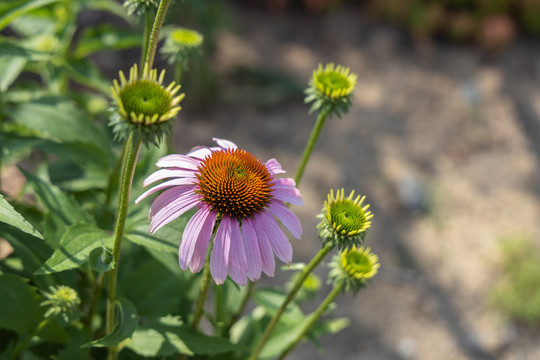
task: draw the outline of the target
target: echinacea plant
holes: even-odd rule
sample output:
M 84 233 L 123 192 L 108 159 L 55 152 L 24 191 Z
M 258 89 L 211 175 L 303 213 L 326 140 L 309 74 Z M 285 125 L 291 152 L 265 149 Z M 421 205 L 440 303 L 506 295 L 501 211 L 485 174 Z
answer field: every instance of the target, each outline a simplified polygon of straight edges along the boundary
M 0 18 L 8 22 L 24 13 L 25 17 L 5 34 L 11 40 L 0 47 L 11 58 L 2 64 L 9 74 L 1 84 L 2 105 L 18 104 L 13 117 L 7 116 L 7 130 L 0 128 L 1 154 L 18 154 L 20 162 L 30 153 L 45 152 L 47 164 L 38 164 L 33 172 L 21 169 L 27 183 L 24 192 L 11 198 L 0 196 L 0 250 L 6 240 L 14 250 L 0 260 L 0 359 L 169 359 L 206 358 L 234 360 L 284 358 L 306 338 L 316 339 L 336 326 L 321 318 L 341 291 L 358 291 L 370 281 L 379 269 L 378 257 L 363 245 L 373 217 L 363 196 L 331 190 L 318 217 L 317 233 L 320 238 L 320 249 L 306 264 L 294 262 L 293 247 L 303 246 L 309 239 L 293 243 L 288 239 L 306 236 L 295 207 L 304 203 L 298 185 L 325 120 L 332 115 L 344 116 L 349 109 L 357 77 L 345 66 L 330 64 L 315 69 L 305 96 L 318 117 L 293 179 L 283 176 L 285 172 L 276 158 L 264 161 L 229 140 L 215 137 L 216 146 L 200 146 L 190 149 L 179 143 L 180 154 L 172 151 L 171 132 L 181 108 L 180 74 L 201 50 L 203 37 L 197 32 L 173 25 L 160 35 L 171 0 L 125 0 L 122 4 L 108 1 L 82 2 L 91 9 L 108 9 L 132 22 L 130 15 L 138 15 L 142 28 L 140 61 L 131 67 L 127 76 L 120 70 L 118 80 L 103 84 L 98 70 L 80 54 L 89 54 L 99 41 L 108 42 L 98 49 L 104 50 L 118 39 L 118 49 L 134 39 L 119 30 L 108 35 L 106 26 L 92 31 L 104 35 L 97 40 L 82 34 L 80 43 L 71 42 L 76 33 L 79 2 L 37 1 L 10 5 L 7 16 L 0 7 Z M 336 252 L 329 273 L 332 290 L 312 314 L 305 314 L 298 304 L 317 299 L 324 287 L 314 270 L 332 251 Z M 167 78 L 164 70 L 155 68 L 154 61 L 158 49 L 175 68 L 174 82 Z M 27 66 L 45 90 L 25 89 L 26 81 L 14 82 Z M 296 271 L 287 283 L 280 284 L 282 268 Z M 36 34 L 18 44 L 11 30 L 22 38 Z M 105 94 L 111 100 L 108 114 L 106 110 Z M 37 27 L 19 30 L 31 22 Z M 79 82 L 84 86 L 72 87 L 72 81 Z M 268 281 L 278 284 L 268 289 Z

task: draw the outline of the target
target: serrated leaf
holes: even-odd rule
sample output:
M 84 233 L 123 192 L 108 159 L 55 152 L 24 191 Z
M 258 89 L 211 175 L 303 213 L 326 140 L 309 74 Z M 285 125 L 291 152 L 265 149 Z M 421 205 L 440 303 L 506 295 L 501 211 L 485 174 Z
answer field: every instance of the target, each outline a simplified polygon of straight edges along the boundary
M 74 56 L 77 58 L 83 58 L 96 52 L 106 50 L 114 50 L 123 49 L 140 46 L 141 42 L 141 36 L 132 30 L 119 28 L 108 25 L 100 25 L 94 28 L 87 28 L 82 34 L 74 51 Z
M 99 339 L 83 345 L 82 348 L 91 347 L 101 347 L 116 346 L 123 341 L 131 337 L 138 327 L 139 316 L 135 307 L 128 299 L 123 298 L 119 298 L 116 303 L 116 324 L 111 333 Z
M 14 0 L 4 3 L 0 10 L 0 30 L 1 30 L 18 17 L 24 14 L 37 8 L 45 6 L 60 1 L 58 0 L 31 0 L 13 1 Z
M 33 236 L 43 239 L 43 236 L 12 207 L 4 198 L 0 193 L 0 221 L 13 226 Z
M 194 331 L 187 325 L 169 316 L 157 319 L 152 319 L 134 333 L 132 338 L 126 347 L 140 355 L 151 357 L 166 356 L 180 353 L 189 355 L 200 354 L 215 354 L 224 353 L 232 351 L 246 351 L 244 347 L 230 343 L 227 339 L 219 337 L 210 336 Z
M 113 239 L 104 231 L 93 225 L 78 223 L 69 227 L 60 241 L 59 248 L 55 250 L 51 256 L 40 269 L 35 272 L 36 275 L 42 275 L 54 273 L 71 269 L 77 268 L 87 262 L 90 252 L 96 248 L 103 246 L 112 247 L 113 243 Z

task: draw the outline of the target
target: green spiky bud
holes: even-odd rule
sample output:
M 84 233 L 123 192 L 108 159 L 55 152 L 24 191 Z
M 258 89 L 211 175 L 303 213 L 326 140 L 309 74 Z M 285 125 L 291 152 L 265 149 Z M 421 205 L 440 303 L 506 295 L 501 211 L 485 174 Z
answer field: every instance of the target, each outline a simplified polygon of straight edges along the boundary
M 153 13 L 157 10 L 160 2 L 159 0 L 125 0 L 123 4 L 124 8 L 127 10 L 128 15 L 136 14 L 137 16 L 143 15 L 149 11 Z
M 310 79 L 309 86 L 305 91 L 306 96 L 305 101 L 307 103 L 313 102 L 309 113 L 316 111 L 323 112 L 330 114 L 334 114 L 341 118 L 341 113 L 346 113 L 351 105 L 351 98 L 357 79 L 357 75 L 350 72 L 350 68 L 339 65 L 335 66 L 332 62 L 323 67 L 322 63 L 313 72 L 312 78 Z
M 136 63 L 130 70 L 130 74 L 127 80 L 122 71 L 119 71 L 120 83 L 115 79 L 111 90 L 114 103 L 109 125 L 113 127 L 113 131 L 117 140 L 125 140 L 133 130 L 147 146 L 150 143 L 158 145 L 162 138 L 172 131 L 172 119 L 176 116 L 181 108 L 178 104 L 184 98 L 185 94 L 176 95 L 181 87 L 173 82 L 166 87 L 162 86 L 165 73 L 163 69 L 158 79 L 157 70 L 148 70 L 146 64 L 140 77 Z
M 355 293 L 365 286 L 366 282 L 371 279 L 377 274 L 380 264 L 377 255 L 371 252 L 370 247 L 358 247 L 354 246 L 348 250 L 342 252 L 338 255 L 334 256 L 332 261 L 329 265 L 331 269 L 329 276 L 336 285 L 344 280 L 344 290 Z
M 163 34 L 165 38 L 165 41 L 160 51 L 167 59 L 170 64 L 179 62 L 184 67 L 186 67 L 190 58 L 195 55 L 200 54 L 203 41 L 203 36 L 197 31 L 185 28 L 177 27 L 174 28 L 164 29 Z
M 374 215 L 368 210 L 370 205 L 363 205 L 366 196 L 358 196 L 354 199 L 354 189 L 347 198 L 345 198 L 343 189 L 336 191 L 335 197 L 333 190 L 331 190 L 321 212 L 317 217 L 321 220 L 317 226 L 321 238 L 325 243 L 329 242 L 336 246 L 341 250 L 350 248 L 353 246 L 360 246 L 365 238 L 367 232 L 371 225 L 371 219 Z
M 42 292 L 46 300 L 41 303 L 41 306 L 50 306 L 45 315 L 45 317 L 62 315 L 63 319 L 67 322 L 72 315 L 76 312 L 80 303 L 80 299 L 77 292 L 68 286 L 60 285 L 55 287 L 51 286 L 49 288 L 49 292 Z

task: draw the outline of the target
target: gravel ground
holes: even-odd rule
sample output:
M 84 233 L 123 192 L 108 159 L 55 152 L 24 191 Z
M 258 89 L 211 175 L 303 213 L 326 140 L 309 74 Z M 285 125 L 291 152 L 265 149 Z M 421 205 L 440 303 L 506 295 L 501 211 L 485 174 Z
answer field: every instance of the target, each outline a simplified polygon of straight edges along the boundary
M 359 77 L 350 113 L 341 119 L 333 119 L 326 124 L 300 186 L 306 205 L 295 209 L 302 219 L 305 230 L 303 240 L 293 241 L 296 261 L 308 261 L 320 247 L 315 233 L 316 217 L 330 188 L 344 188 L 366 194 L 375 216 L 367 242 L 380 257 L 383 268 L 372 284 L 355 298 L 348 296 L 338 298 L 335 315 L 349 317 L 352 325 L 341 333 L 324 337 L 322 352 L 309 342 L 291 353 L 292 359 L 527 359 L 540 359 L 539 331 L 520 327 L 507 321 L 489 306 L 488 295 L 497 278 L 499 249 L 497 245 L 501 237 L 525 235 L 538 240 L 540 127 L 539 46 L 531 40 L 520 39 L 502 54 L 486 54 L 472 47 L 435 43 L 418 45 L 398 30 L 376 24 L 354 10 L 344 9 L 320 16 L 278 15 L 246 9 L 232 11 L 234 30 L 218 36 L 214 64 L 223 79 L 239 66 L 287 75 L 304 87 L 317 63 L 332 61 L 349 66 Z M 268 106 L 257 106 L 250 103 L 252 93 L 238 88 L 234 83 L 222 81 L 218 90 L 236 100 L 225 102 L 204 113 L 186 110 L 173 137 L 180 153 L 197 144 L 209 144 L 212 136 L 228 138 L 264 159 L 276 157 L 292 175 L 314 122 L 300 96 L 275 102 Z M 318 271 L 325 278 L 325 268 Z

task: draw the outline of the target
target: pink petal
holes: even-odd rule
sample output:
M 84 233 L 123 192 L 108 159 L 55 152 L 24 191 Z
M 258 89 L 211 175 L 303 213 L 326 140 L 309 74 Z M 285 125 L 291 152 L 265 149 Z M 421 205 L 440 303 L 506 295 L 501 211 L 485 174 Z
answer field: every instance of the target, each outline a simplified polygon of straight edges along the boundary
M 156 197 L 150 208 L 149 217 L 151 218 L 157 213 L 165 206 L 183 194 L 189 192 L 193 192 L 197 186 L 190 186 L 192 187 L 184 186 L 178 186 L 170 189 L 166 190 Z
M 299 191 L 295 188 L 276 188 L 274 187 L 272 194 L 275 199 L 290 203 L 291 204 L 298 205 L 302 205 L 304 204 L 301 198 L 301 195 Z
M 270 204 L 268 208 L 278 219 L 292 234 L 292 235 L 298 239 L 302 238 L 301 237 L 302 231 L 302 226 L 300 221 L 292 211 L 287 208 L 284 203 L 278 200 L 273 200 Z
M 197 159 L 202 160 L 207 156 L 211 154 L 213 152 L 207 147 L 196 147 L 186 154 L 187 156 L 192 157 Z
M 194 273 L 198 272 L 204 267 L 206 258 L 209 241 L 197 241 L 195 249 L 193 256 L 189 265 L 190 270 Z M 217 212 L 210 211 L 210 207 L 206 210 L 210 213 L 205 224 L 208 228 L 208 230 L 203 229 L 201 232 L 205 234 L 209 233 L 208 239 L 210 240 L 217 216 Z M 200 234 L 200 239 L 202 236 Z
M 257 236 L 260 253 L 262 264 L 262 269 L 268 276 L 273 277 L 275 270 L 275 265 L 274 254 L 267 236 L 264 227 L 258 226 L 257 221 L 258 216 L 256 216 L 254 221 L 252 225 L 256 232 Z
M 199 165 L 200 165 L 200 161 L 185 155 L 177 154 L 172 154 L 162 158 L 157 161 L 156 166 L 163 168 L 179 168 L 184 169 L 197 170 Z
M 164 182 L 148 190 L 137 198 L 135 201 L 136 204 L 148 196 L 160 190 L 173 186 L 177 186 L 190 185 L 190 187 L 193 187 L 193 183 L 194 179 L 188 178 L 177 178 L 179 179 L 175 179 Z
M 242 234 L 244 239 L 245 249 L 247 264 L 247 275 L 251 281 L 256 281 L 260 278 L 262 270 L 262 262 L 261 255 L 259 247 L 259 241 L 253 225 L 251 219 L 245 218 L 242 222 L 242 228 L 241 226 Z M 273 254 L 270 248 L 270 255 L 273 259 Z
M 177 218 L 187 211 L 195 206 L 200 200 L 200 195 L 192 192 L 186 192 L 179 197 L 172 201 L 166 205 L 153 216 L 150 223 L 150 232 L 153 233 L 163 226 L 169 223 Z
M 262 212 L 258 217 L 256 221 L 257 229 L 261 228 L 265 231 L 272 249 L 278 258 L 289 265 L 292 260 L 292 246 L 274 218 L 266 213 Z
M 186 226 L 182 236 L 182 241 L 179 248 L 179 262 L 180 266 L 184 271 L 189 264 L 191 270 L 193 257 L 196 250 L 202 251 L 204 253 L 203 258 L 204 259 L 207 247 L 210 240 L 213 224 L 215 217 L 209 216 L 210 212 L 208 208 L 202 208 L 190 219 Z
M 235 219 L 231 219 L 231 244 L 229 256 L 228 272 L 231 277 L 238 285 L 243 286 L 247 284 L 247 264 L 244 246 L 244 242 L 240 230 L 239 222 Z
M 196 179 L 194 170 L 171 169 L 162 169 L 155 172 L 145 179 L 142 186 L 147 186 L 157 181 L 169 178 L 180 178 L 184 177 Z
M 270 172 L 270 173 L 274 175 L 282 173 L 285 173 L 280 164 L 276 159 L 269 159 L 265 164 L 265 165 Z
M 236 149 L 237 147 L 238 146 L 234 143 L 230 141 L 225 139 L 213 138 L 213 139 L 221 148 L 230 149 Z
M 225 215 L 222 219 L 216 234 L 210 260 L 210 270 L 213 278 L 218 285 L 223 283 L 227 276 L 230 250 L 231 244 L 232 220 L 229 216 Z

